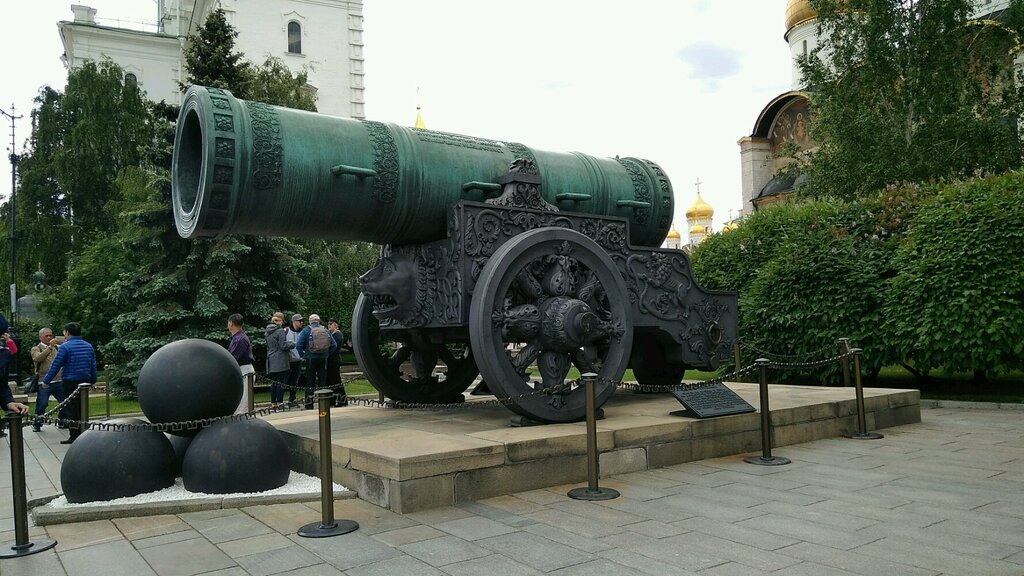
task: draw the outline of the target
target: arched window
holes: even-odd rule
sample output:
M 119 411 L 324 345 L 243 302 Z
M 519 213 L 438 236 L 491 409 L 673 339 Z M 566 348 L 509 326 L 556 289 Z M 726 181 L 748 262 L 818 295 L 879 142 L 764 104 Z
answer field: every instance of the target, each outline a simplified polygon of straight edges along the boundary
M 124 84 L 127 86 L 137 86 L 137 77 L 135 73 L 127 72 L 124 77 Z
M 287 26 L 288 38 L 288 53 L 300 54 L 302 53 L 301 44 L 301 25 L 295 21 L 290 21 Z

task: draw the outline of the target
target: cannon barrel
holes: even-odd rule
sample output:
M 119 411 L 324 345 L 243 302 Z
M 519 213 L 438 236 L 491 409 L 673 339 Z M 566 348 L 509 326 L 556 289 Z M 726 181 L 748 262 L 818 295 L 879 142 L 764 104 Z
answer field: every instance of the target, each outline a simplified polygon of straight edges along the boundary
M 176 227 L 182 237 L 218 236 L 230 233 L 357 240 L 400 245 L 444 239 L 448 207 L 460 200 L 483 201 L 500 193 L 499 179 L 516 159 L 531 160 L 539 173 L 543 197 L 561 210 L 628 218 L 633 245 L 661 245 L 672 221 L 673 199 L 670 181 L 655 163 L 635 158 L 598 158 L 579 153 L 557 153 L 535 150 L 520 144 L 368 121 L 340 118 L 241 100 L 222 89 L 194 86 L 188 90 L 178 118 L 173 154 L 172 191 Z

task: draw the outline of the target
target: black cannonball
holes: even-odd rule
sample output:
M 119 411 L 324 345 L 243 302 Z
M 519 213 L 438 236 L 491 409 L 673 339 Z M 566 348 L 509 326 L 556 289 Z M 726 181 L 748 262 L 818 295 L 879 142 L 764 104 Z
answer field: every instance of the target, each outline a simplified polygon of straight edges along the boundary
M 188 436 L 173 435 L 168 433 L 166 435 L 171 444 L 175 454 L 175 473 L 176 477 L 180 477 L 185 454 L 193 438 Z
M 182 475 L 184 486 L 188 491 L 215 494 L 260 492 L 280 487 L 287 483 L 290 469 L 290 460 L 287 445 L 277 430 L 265 421 L 257 419 L 222 421 L 203 429 L 191 442 L 182 465 Z
M 140 372 L 137 384 L 137 393 L 141 409 L 152 423 L 169 423 L 219 417 L 233 414 L 243 395 L 241 372 L 236 360 L 222 347 L 212 342 L 200 339 L 186 339 L 167 344 L 156 351 L 148 358 Z M 171 431 L 174 435 L 194 436 L 199 429 Z
M 64 458 L 61 468 L 61 486 L 68 501 L 72 503 L 103 501 L 147 493 L 173 486 L 175 477 L 174 471 L 175 461 L 174 450 L 164 434 L 160 432 L 86 430 L 70 446 Z M 116 424 L 146 424 L 142 419 L 124 418 L 107 421 Z

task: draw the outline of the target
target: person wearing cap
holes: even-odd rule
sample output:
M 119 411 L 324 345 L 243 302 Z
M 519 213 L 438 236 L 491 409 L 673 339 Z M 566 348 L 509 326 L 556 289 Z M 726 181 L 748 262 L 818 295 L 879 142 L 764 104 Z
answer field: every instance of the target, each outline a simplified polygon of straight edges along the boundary
M 287 341 L 285 322 L 285 315 L 281 312 L 276 312 L 272 315 L 270 323 L 265 327 L 265 339 L 267 348 L 266 373 L 272 382 L 271 389 L 271 408 L 276 410 L 282 407 L 284 392 L 284 386 L 288 381 L 290 373 L 290 352 L 294 347 L 294 342 Z
M 314 408 L 314 390 L 325 387 L 327 374 L 327 361 L 329 356 L 337 348 L 337 344 L 325 327 L 321 326 L 319 314 L 309 314 L 309 324 L 299 335 L 296 341 L 296 348 L 303 360 L 307 361 L 307 375 L 304 401 L 306 410 Z M 326 342 L 318 339 L 325 338 Z
M 289 354 L 289 377 L 287 382 L 289 396 L 288 407 L 296 407 L 296 393 L 301 379 L 302 367 L 302 360 L 298 350 L 295 347 L 299 335 L 303 329 L 303 323 L 304 317 L 297 313 L 292 315 L 290 324 L 286 330 L 286 341 L 290 343 Z

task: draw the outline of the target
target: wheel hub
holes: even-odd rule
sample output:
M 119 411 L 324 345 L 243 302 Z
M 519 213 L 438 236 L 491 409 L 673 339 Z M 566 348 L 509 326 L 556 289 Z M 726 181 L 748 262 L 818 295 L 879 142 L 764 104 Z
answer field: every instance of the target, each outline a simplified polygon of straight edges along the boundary
M 583 345 L 596 339 L 601 335 L 599 318 L 586 303 L 579 299 L 564 297 L 555 297 L 547 300 L 541 307 L 541 317 L 539 341 L 545 350 L 569 353 L 578 349 Z

